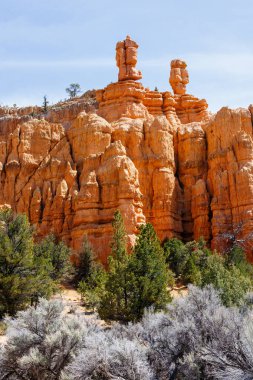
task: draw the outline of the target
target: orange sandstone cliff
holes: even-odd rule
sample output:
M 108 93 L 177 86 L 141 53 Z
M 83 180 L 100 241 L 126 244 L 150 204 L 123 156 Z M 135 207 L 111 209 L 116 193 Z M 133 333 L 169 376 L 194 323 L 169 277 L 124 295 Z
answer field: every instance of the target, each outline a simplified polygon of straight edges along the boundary
M 216 250 L 225 250 L 236 242 L 246 249 L 249 259 L 253 261 L 253 139 L 252 130 L 253 108 L 232 110 L 226 107 L 214 115 L 208 112 L 207 102 L 187 93 L 189 78 L 185 62 L 178 59 L 172 61 L 169 81 L 173 91 L 160 92 L 147 90 L 138 80 L 142 78 L 141 72 L 136 68 L 138 45 L 129 36 L 116 45 L 116 60 L 119 71 L 118 82 L 112 83 L 102 90 L 88 92 L 79 98 L 56 105 L 44 113 L 40 107 L 14 108 L 0 108 L 0 170 L 1 180 L 0 205 L 8 205 L 18 212 L 26 213 L 32 224 L 36 225 L 39 237 L 52 232 L 62 238 L 78 252 L 85 233 L 104 262 L 109 252 L 112 232 L 111 224 L 115 210 L 119 209 L 123 215 L 130 243 L 134 241 L 138 226 L 145 222 L 152 222 L 161 240 L 174 236 L 186 240 L 197 239 L 203 236 Z

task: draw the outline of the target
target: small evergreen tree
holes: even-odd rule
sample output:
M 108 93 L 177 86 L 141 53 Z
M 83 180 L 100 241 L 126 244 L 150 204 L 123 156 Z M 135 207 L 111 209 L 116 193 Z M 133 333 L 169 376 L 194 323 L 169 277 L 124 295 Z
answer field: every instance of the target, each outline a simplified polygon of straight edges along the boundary
M 48 109 L 49 100 L 48 102 L 46 94 L 43 98 L 43 105 L 42 103 L 44 113 L 47 113 Z
M 226 267 L 224 258 L 216 254 L 212 254 L 208 259 L 207 264 L 203 271 L 201 285 L 202 287 L 211 284 L 219 293 L 223 304 L 227 306 L 240 305 L 244 298 L 246 294 L 252 287 L 252 280 L 249 276 L 242 273 L 239 268 L 234 265 Z
M 81 92 L 81 88 L 79 84 L 77 83 L 71 83 L 67 89 L 66 87 L 66 92 L 67 92 L 70 98 L 74 98 L 78 95 L 77 94 Z
M 173 283 L 173 277 L 171 271 L 169 271 L 167 267 L 163 250 L 157 237 L 154 228 L 150 223 L 141 226 L 140 231 L 134 250 L 129 266 L 131 289 L 130 301 L 131 319 L 140 319 L 142 316 L 146 308 L 152 307 L 156 310 L 162 309 L 171 298 L 167 289 L 168 285 Z
M 163 250 L 151 224 L 146 225 L 141 227 L 140 234 L 132 254 L 128 256 L 126 241 L 126 234 L 121 214 L 118 210 L 114 215 L 113 227 L 114 231 L 112 245 L 112 253 L 108 260 L 108 271 L 106 276 L 103 295 L 98 310 L 101 317 L 105 319 L 114 319 L 123 321 L 136 320 L 140 319 L 144 312 L 145 308 L 152 307 L 155 309 L 162 309 L 170 299 L 167 286 L 173 284 L 174 280 L 172 273 L 167 267 Z
M 211 254 L 210 250 L 206 246 L 205 240 L 201 239 L 198 241 L 192 241 L 185 244 L 181 241 L 175 238 L 167 240 L 164 244 L 164 248 L 166 259 L 170 267 L 175 274 L 178 280 L 182 281 L 184 283 L 190 283 L 200 285 L 202 280 L 202 272 L 206 265 L 207 259 Z
M 166 261 L 169 265 L 170 269 L 175 273 L 176 277 L 180 277 L 182 273 L 181 274 L 182 261 L 186 254 L 186 251 L 184 243 L 180 240 L 176 238 L 172 238 L 170 239 L 165 241 L 164 246 L 164 250 Z
M 247 258 L 245 253 L 241 247 L 237 245 L 234 245 L 231 249 L 225 256 L 225 263 L 228 268 L 230 268 L 234 266 L 239 269 L 242 274 L 249 277 L 253 280 L 253 265 L 248 262 Z
M 55 237 L 51 236 L 47 237 L 39 244 L 34 245 L 33 236 L 33 230 L 28 221 L 26 215 L 14 215 L 12 211 L 8 209 L 0 212 L 0 316 L 7 314 L 14 315 L 17 311 L 22 309 L 30 303 L 37 304 L 39 297 L 44 297 L 49 298 L 56 289 L 59 282 L 68 271 L 69 263 L 69 250 L 62 242 L 56 243 Z
M 78 254 L 75 259 L 74 265 L 75 267 L 75 283 L 78 283 L 77 284 L 81 281 L 87 281 L 94 268 L 97 264 L 95 255 L 91 246 L 88 239 L 87 235 L 84 236 L 84 237 L 81 251 Z
M 177 279 L 187 284 L 191 283 L 203 287 L 207 285 L 212 285 L 219 292 L 224 305 L 228 306 L 239 305 L 243 300 L 247 292 L 252 289 L 253 269 L 252 265 L 247 262 L 245 255 L 241 248 L 236 246 L 231 249 L 224 257 L 215 252 L 211 252 L 207 247 L 205 242 L 202 238 L 198 242 L 194 241 L 185 244 L 177 239 L 171 239 L 165 242 L 164 247 L 166 259 L 173 271 L 175 272 Z
M 111 248 L 111 255 L 108 259 L 108 272 L 105 287 L 105 292 L 100 304 L 99 312 L 100 316 L 106 319 L 127 320 L 129 312 L 128 297 L 129 299 L 129 290 L 131 286 L 129 282 L 129 270 L 128 266 L 129 262 L 129 256 L 127 250 L 127 237 L 122 216 L 120 212 L 116 211 L 114 215 L 113 226 L 113 236 Z
M 84 303 L 86 307 L 93 309 L 91 310 L 99 309 L 101 304 L 101 300 L 103 299 L 105 292 L 105 286 L 107 278 L 107 274 L 103 266 L 98 264 L 98 265 L 93 267 L 92 270 L 86 280 L 80 281 L 78 285 L 78 291 L 81 295 L 81 298 Z
M 52 274 L 54 269 L 50 257 L 37 256 L 34 252 L 33 263 L 33 271 L 34 289 L 31 295 L 31 305 L 37 306 L 40 298 L 43 297 L 49 299 L 52 295 L 57 289 L 58 282 L 54 280 Z
M 211 253 L 208 249 L 204 240 L 200 239 L 199 241 L 192 241 L 185 244 L 185 255 L 182 259 L 180 265 L 181 273 L 183 273 L 183 280 L 187 283 L 191 283 L 196 285 L 200 285 L 202 280 L 202 275 L 203 271 L 207 264 L 207 260 Z
M 7 209 L 0 212 L 0 317 L 6 313 L 13 315 L 15 314 L 17 310 L 21 309 L 29 303 L 36 288 L 36 278 L 33 274 L 33 232 L 31 227 L 28 222 L 27 218 L 23 215 L 14 216 L 13 212 Z
M 61 241 L 57 242 L 57 240 L 55 236 L 51 234 L 44 238 L 40 243 L 35 246 L 35 256 L 42 259 L 43 258 L 47 260 L 51 263 L 51 271 L 49 267 L 50 272 L 50 276 L 52 280 L 57 281 L 66 279 L 71 272 L 72 269 L 70 259 L 70 249 Z
M 94 309 L 100 306 L 101 299 L 104 293 L 104 290 L 106 278 L 106 272 L 101 263 L 97 259 L 93 251 L 88 239 L 85 234 L 83 242 L 82 250 L 78 256 L 75 265 L 76 269 L 75 282 L 78 283 L 78 290 L 81 295 L 82 300 L 87 307 Z

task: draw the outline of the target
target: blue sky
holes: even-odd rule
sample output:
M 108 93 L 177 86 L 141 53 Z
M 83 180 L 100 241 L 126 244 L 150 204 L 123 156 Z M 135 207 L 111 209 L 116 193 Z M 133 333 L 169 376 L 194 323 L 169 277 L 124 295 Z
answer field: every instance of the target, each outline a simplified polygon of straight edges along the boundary
M 170 61 L 175 58 L 181 58 L 187 60 L 190 80 L 187 91 L 201 98 L 206 98 L 213 112 L 224 106 L 237 107 L 246 107 L 253 102 L 253 0 L 128 0 L 127 2 L 111 0 L 0 0 L 0 104 L 18 105 L 41 104 L 45 93 L 51 103 L 66 98 L 65 88 L 72 82 L 79 82 L 83 91 L 94 88 L 102 88 L 107 84 L 117 80 L 117 69 L 115 65 L 115 44 L 129 33 L 139 44 L 138 61 L 138 69 L 142 70 L 143 75 L 142 84 L 153 89 L 156 85 L 160 91 L 171 90 L 168 82 Z

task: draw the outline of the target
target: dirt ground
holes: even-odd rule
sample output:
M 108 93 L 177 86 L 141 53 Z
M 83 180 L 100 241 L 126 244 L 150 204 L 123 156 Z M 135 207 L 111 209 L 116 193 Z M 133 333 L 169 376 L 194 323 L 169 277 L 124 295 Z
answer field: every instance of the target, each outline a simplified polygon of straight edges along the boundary
M 7 340 L 7 337 L 4 335 L 0 335 L 0 344 L 5 344 Z
M 188 288 L 185 286 L 180 286 L 178 287 L 173 287 L 173 288 L 170 292 L 171 296 L 175 299 L 177 298 L 186 296 L 188 293 Z

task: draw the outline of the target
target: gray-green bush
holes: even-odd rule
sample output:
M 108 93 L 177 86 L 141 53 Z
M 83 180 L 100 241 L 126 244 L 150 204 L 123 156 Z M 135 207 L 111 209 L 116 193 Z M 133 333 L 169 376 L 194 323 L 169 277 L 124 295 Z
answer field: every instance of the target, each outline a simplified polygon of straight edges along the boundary
M 188 295 L 175 300 L 163 311 L 157 313 L 148 309 L 141 321 L 135 324 L 124 325 L 115 323 L 111 328 L 102 328 L 96 319 L 92 320 L 73 314 L 67 315 L 62 304 L 57 301 L 41 300 L 37 309 L 31 307 L 26 311 L 19 312 L 16 318 L 7 320 L 7 343 L 0 349 L 0 379 L 16 380 L 20 379 L 79 380 L 83 379 L 92 380 L 203 380 L 248 380 L 253 379 L 253 340 L 252 295 L 249 295 L 242 308 L 224 306 L 217 291 L 213 287 L 209 286 L 202 289 L 194 286 L 190 286 Z

